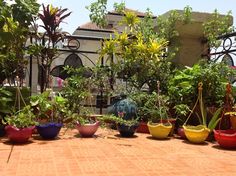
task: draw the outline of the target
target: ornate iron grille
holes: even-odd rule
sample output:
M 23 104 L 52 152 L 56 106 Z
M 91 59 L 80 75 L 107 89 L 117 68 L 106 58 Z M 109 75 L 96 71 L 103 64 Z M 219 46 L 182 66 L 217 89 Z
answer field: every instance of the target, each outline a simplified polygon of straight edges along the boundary
M 208 57 L 209 59 L 215 62 L 221 62 L 223 61 L 229 64 L 230 66 L 235 67 L 236 57 L 236 32 L 233 33 L 224 35 L 217 37 L 219 38 L 217 39 L 222 41 L 220 47 L 216 48 L 211 48 L 209 52 Z

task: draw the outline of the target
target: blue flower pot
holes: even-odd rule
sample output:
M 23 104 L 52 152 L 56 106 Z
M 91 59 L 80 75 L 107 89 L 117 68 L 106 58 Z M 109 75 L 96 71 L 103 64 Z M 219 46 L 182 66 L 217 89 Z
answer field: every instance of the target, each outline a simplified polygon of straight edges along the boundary
M 58 135 L 63 124 L 61 123 L 48 123 L 46 124 L 37 125 L 36 127 L 38 132 L 42 138 L 47 139 L 53 139 L 58 136 Z
M 125 114 L 124 115 L 122 118 L 125 120 L 132 120 L 137 118 L 137 107 L 135 103 L 131 100 L 126 98 L 124 99 L 120 99 L 122 100 L 117 101 L 109 107 L 108 108 L 108 113 L 111 114 L 116 115 L 114 116 L 119 116 L 120 111 L 121 112 Z M 138 124 L 137 125 L 129 126 L 122 124 L 117 124 L 117 129 L 122 137 L 132 137 L 136 131 Z
M 138 127 L 138 125 L 135 125 L 129 126 L 121 124 L 117 124 L 117 129 L 122 137 L 132 137 L 136 131 Z

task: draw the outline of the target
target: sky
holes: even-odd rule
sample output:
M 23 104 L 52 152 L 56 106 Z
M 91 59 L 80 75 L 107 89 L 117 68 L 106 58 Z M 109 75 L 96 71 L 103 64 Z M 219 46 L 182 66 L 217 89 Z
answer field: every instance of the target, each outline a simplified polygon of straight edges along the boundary
M 140 11 L 141 12 L 145 12 L 148 7 L 152 11 L 154 15 L 158 16 L 170 10 L 176 9 L 181 10 L 188 5 L 191 7 L 193 11 L 202 12 L 207 12 L 211 13 L 216 9 L 222 14 L 227 14 L 228 11 L 232 11 L 232 14 L 234 18 L 234 25 L 236 28 L 236 6 L 233 5 L 235 0 L 108 0 L 108 11 L 113 9 L 114 1 L 119 3 L 125 1 L 126 7 L 131 9 Z M 44 3 L 45 5 L 50 4 L 57 7 L 67 8 L 73 13 L 69 17 L 65 19 L 66 23 L 62 24 L 63 31 L 66 31 L 72 34 L 76 29 L 79 26 L 85 23 L 90 21 L 89 16 L 89 11 L 85 7 L 89 5 L 96 0 L 37 0 L 40 4 Z

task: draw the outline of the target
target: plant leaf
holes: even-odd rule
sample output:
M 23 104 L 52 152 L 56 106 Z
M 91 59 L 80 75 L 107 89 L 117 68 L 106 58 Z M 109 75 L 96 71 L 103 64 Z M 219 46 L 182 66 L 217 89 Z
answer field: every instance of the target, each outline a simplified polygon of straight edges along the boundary
M 220 120 L 219 116 L 222 110 L 222 108 L 218 108 L 220 109 L 216 109 L 218 110 L 215 112 L 208 125 L 208 128 L 211 130 L 213 130 L 216 126 Z

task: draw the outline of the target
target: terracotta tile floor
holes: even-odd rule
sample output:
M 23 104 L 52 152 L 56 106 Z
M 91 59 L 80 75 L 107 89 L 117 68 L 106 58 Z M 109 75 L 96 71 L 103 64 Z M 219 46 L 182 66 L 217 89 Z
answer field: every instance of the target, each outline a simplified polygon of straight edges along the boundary
M 100 129 L 97 133 L 96 137 L 90 138 L 79 138 L 76 130 L 68 131 L 64 136 L 62 132 L 57 140 L 51 141 L 45 141 L 36 137 L 28 143 L 24 145 L 13 145 L 8 142 L 6 138 L 1 138 L 0 149 L 0 176 L 87 176 L 91 175 L 96 176 L 147 176 L 166 175 L 164 176 L 180 175 L 209 176 L 207 175 L 222 176 L 236 176 L 236 150 L 230 151 L 220 149 L 216 144 L 208 143 L 201 145 L 193 145 L 180 139 L 172 138 L 168 140 L 153 140 L 150 135 L 137 133 L 134 138 L 121 138 L 116 131 Z

